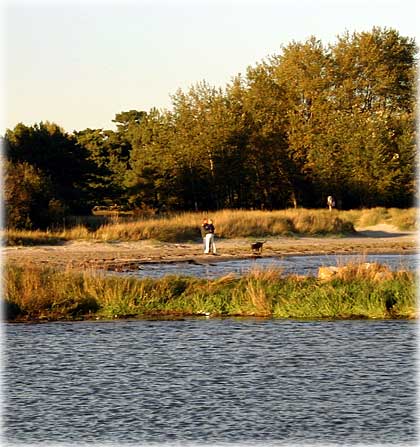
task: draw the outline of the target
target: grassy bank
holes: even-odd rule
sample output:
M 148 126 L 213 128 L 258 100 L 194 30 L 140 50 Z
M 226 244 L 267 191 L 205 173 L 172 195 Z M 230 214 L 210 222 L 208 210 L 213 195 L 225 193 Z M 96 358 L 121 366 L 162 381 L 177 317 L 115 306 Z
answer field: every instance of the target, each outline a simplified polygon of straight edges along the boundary
M 388 224 L 393 226 L 402 231 L 415 231 L 417 228 L 417 208 L 400 209 L 396 208 L 389 208 L 378 207 L 374 208 L 357 210 L 340 211 L 339 214 L 343 220 L 349 221 L 356 227 L 367 227 L 382 224 Z
M 402 230 L 414 230 L 416 226 L 416 208 L 402 210 L 396 209 L 375 208 L 363 210 L 339 211 L 335 210 L 331 213 L 326 210 L 293 209 L 274 211 L 223 210 L 208 214 L 215 223 L 218 238 L 263 238 L 279 236 L 304 235 L 341 235 L 354 232 L 354 226 L 368 226 L 380 223 L 387 223 L 393 225 Z M 200 227 L 202 220 L 207 214 L 198 213 L 182 213 L 165 217 L 147 218 L 131 221 L 118 222 L 117 217 L 113 223 L 107 223 L 95 229 L 89 229 L 89 225 L 81 224 L 71 228 L 49 231 L 26 231 L 8 230 L 4 238 L 7 245 L 26 245 L 59 244 L 69 240 L 126 241 L 145 240 L 152 239 L 165 242 L 182 242 L 198 240 L 200 236 Z
M 116 318 L 179 315 L 187 316 L 208 314 L 212 316 L 257 316 L 281 318 L 414 318 L 416 310 L 416 295 L 414 275 L 408 272 L 391 272 L 381 267 L 367 270 L 357 266 L 351 266 L 327 281 L 311 277 L 283 277 L 279 271 L 254 271 L 243 277 L 226 276 L 216 280 L 206 280 L 194 278 L 173 276 L 160 279 L 140 279 L 102 275 L 94 272 L 57 271 L 35 266 L 5 265 L 4 272 L 5 317 L 10 321 L 27 320 L 65 320 L 89 318 Z

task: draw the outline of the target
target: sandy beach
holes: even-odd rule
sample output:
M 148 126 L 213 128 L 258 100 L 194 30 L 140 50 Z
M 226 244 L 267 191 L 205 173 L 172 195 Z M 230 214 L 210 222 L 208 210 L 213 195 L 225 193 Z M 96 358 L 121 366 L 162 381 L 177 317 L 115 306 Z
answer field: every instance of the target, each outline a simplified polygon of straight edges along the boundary
M 72 241 L 53 246 L 7 247 L 2 247 L 3 259 L 15 263 L 34 263 L 63 268 L 108 268 L 112 270 L 122 266 L 128 267 L 132 264 L 139 264 L 151 262 L 183 262 L 191 260 L 199 262 L 215 262 L 233 259 L 243 259 L 255 256 L 251 251 L 249 239 L 216 239 L 217 255 L 204 255 L 200 241 L 189 243 L 167 243 L 149 240 L 129 242 L 118 242 Z M 382 224 L 373 227 L 365 228 L 358 228 L 355 234 L 346 236 L 306 237 L 271 237 L 266 240 L 261 256 L 265 257 L 295 255 L 324 254 L 344 254 L 355 253 L 361 255 L 371 253 L 412 253 L 416 251 L 417 233 L 401 231 L 391 226 Z

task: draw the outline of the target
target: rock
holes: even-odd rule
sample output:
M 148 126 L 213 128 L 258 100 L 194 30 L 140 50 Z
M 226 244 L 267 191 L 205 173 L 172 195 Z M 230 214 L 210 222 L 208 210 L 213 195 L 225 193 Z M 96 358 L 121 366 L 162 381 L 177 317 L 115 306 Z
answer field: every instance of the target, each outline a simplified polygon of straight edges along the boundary
M 325 280 L 329 280 L 331 279 L 337 275 L 339 271 L 339 267 L 333 266 L 323 266 L 318 269 L 318 279 Z

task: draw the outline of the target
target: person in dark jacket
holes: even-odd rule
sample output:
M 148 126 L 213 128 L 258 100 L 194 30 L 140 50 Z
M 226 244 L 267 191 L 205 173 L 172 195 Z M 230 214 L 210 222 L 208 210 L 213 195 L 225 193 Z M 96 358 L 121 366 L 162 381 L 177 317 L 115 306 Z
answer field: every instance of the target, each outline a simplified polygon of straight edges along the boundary
M 205 234 L 205 248 L 204 252 L 205 254 L 209 254 L 211 249 L 213 254 L 215 255 L 217 253 L 215 244 L 214 239 L 215 228 L 211 219 L 209 219 L 207 223 L 203 225 L 203 227 Z

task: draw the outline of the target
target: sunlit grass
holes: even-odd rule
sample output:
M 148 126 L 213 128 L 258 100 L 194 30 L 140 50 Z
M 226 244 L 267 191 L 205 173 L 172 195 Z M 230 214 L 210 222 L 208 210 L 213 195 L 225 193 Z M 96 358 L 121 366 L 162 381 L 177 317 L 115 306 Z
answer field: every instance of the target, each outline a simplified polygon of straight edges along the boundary
M 416 314 L 416 298 L 415 275 L 407 271 L 392 272 L 382 266 L 375 266 L 368 275 L 366 267 L 354 265 L 342 267 L 344 273 L 326 281 L 314 277 L 282 276 L 282 272 L 272 269 L 267 271 L 255 270 L 240 278 L 230 275 L 214 280 L 175 276 L 169 276 L 159 279 L 143 279 L 107 275 L 92 271 L 78 272 L 70 270 L 60 271 L 31 264 L 20 266 L 6 264 L 4 271 L 4 297 L 6 316 L 9 320 L 20 319 L 26 320 L 49 319 L 146 317 L 152 315 L 201 315 L 206 314 L 214 316 L 251 316 L 285 318 L 413 318 Z M 384 272 L 387 276 L 378 278 L 375 274 Z
M 109 223 L 105 224 L 94 230 L 89 230 L 87 226 L 79 225 L 72 228 L 44 232 L 40 231 L 25 231 L 9 230 L 5 232 L 4 238 L 7 245 L 20 245 L 55 244 L 70 240 L 120 241 L 155 240 L 166 242 L 181 242 L 198 240 L 200 236 L 200 227 L 203 217 L 211 217 L 214 221 L 218 238 L 259 238 L 296 235 L 341 235 L 353 232 L 355 227 L 365 227 L 383 223 L 391 224 L 402 230 L 416 230 L 416 209 L 412 208 L 403 210 L 394 208 L 372 208 L 374 209 L 342 211 L 332 210 L 292 209 L 273 211 L 225 210 L 210 213 L 196 212 L 190 212 L 175 214 L 167 217 L 143 218 L 136 221 Z
M 392 225 L 401 230 L 414 231 L 418 228 L 417 215 L 417 208 L 409 208 L 405 209 L 391 208 L 376 207 L 368 209 L 343 211 L 339 213 L 343 219 L 348 220 L 356 227 L 368 227 L 380 224 L 387 224 Z
M 10 229 L 2 232 L 2 239 L 5 244 L 10 245 L 56 245 L 63 242 L 67 240 L 67 238 L 56 232 L 45 231 L 37 230 L 33 231 L 25 230 L 18 230 Z

